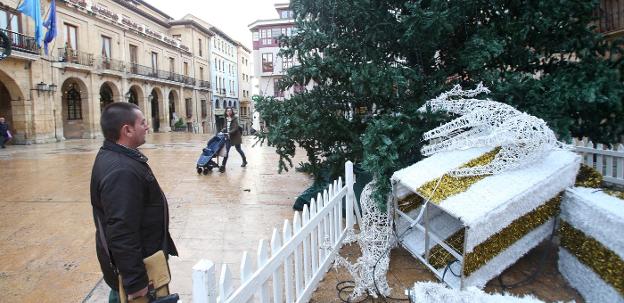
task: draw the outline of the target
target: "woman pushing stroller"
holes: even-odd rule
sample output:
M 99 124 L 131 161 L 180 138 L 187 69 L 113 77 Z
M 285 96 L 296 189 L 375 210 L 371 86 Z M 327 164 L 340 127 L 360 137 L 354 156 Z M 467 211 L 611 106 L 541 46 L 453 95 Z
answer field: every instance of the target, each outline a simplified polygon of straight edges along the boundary
M 237 118 L 234 114 L 232 107 L 227 107 L 225 111 L 225 128 L 221 131 L 229 135 L 229 139 L 226 143 L 226 156 L 223 158 L 221 166 L 219 168 L 219 172 L 224 172 L 229 156 L 229 150 L 233 144 L 237 151 L 240 155 L 243 161 L 241 167 L 245 167 L 247 165 L 246 156 L 241 148 L 242 138 L 242 131 Z

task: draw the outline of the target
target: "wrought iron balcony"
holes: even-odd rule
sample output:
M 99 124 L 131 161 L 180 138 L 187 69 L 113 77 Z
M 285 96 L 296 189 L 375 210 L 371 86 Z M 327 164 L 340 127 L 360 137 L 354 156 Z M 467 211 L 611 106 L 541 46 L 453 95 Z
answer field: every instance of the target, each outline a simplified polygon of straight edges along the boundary
M 204 88 L 208 88 L 208 90 L 211 86 L 210 82 L 208 81 L 203 80 L 199 80 L 198 83 L 199 87 Z
M 153 68 L 151 67 L 145 66 L 135 63 L 129 63 L 128 68 L 128 72 L 133 74 L 145 76 L 149 77 L 158 78 L 158 69 Z
M 87 53 L 72 49 L 68 48 L 59 48 L 59 62 L 65 62 L 70 63 L 87 66 L 94 66 L 94 58 L 93 54 Z
M 196 80 L 194 78 L 186 76 L 183 76 L 183 83 L 185 83 L 185 84 L 194 86 L 196 82 Z
M 123 61 L 108 58 L 104 57 L 100 57 L 95 60 L 95 65 L 97 69 L 111 70 L 123 72 L 125 70 L 124 67 L 125 65 Z
M 126 71 L 133 74 L 145 76 L 155 78 L 183 83 L 187 83 L 185 77 L 179 74 L 173 73 L 175 72 L 159 70 L 155 68 L 141 65 L 136 63 L 128 63 Z
M 39 53 L 39 48 L 36 43 L 34 37 L 27 36 L 20 33 L 15 32 L 5 29 L 0 28 L 0 29 L 9 39 L 11 41 L 12 49 L 19 51 L 37 54 Z

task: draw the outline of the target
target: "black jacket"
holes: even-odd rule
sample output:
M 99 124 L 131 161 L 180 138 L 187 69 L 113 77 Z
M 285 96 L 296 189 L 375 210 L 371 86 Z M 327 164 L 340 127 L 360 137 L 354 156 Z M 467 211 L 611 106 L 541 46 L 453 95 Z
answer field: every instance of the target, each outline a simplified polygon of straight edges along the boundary
M 0 123 L 0 136 L 4 137 L 8 137 L 8 133 L 7 132 L 9 129 L 9 124 L 5 122 L 6 123 Z
M 114 268 L 122 275 L 124 288 L 128 294 L 141 290 L 149 283 L 142 260 L 161 249 L 168 255 L 177 256 L 177 250 L 168 231 L 168 207 L 166 198 L 147 163 L 147 158 L 139 152 L 108 141 L 105 141 L 96 157 L 92 172 L 90 189 L 94 220 L 96 227 L 96 250 L 105 281 L 113 289 L 118 289 L 118 279 Z M 98 218 L 104 230 L 107 245 L 113 258 L 112 263 L 99 234 Z

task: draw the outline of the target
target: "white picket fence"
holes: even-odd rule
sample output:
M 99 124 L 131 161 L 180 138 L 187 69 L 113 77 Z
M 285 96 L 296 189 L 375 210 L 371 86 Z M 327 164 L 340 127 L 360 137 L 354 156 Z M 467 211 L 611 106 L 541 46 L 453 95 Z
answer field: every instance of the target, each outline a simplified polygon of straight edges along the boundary
M 603 180 L 606 182 L 622 186 L 624 186 L 624 144 L 619 144 L 616 146 L 607 147 L 602 144 L 594 145 L 591 141 L 587 142 L 582 140 L 574 140 L 574 149 L 583 156 L 583 163 L 594 168 L 603 175 Z
M 353 188 L 354 180 L 353 165 L 350 161 L 345 164 L 345 187 L 341 178 L 335 181 L 321 194 L 300 212 L 295 212 L 292 224 L 285 219 L 282 231 L 273 230 L 269 254 L 269 245 L 264 239 L 260 240 L 257 253 L 257 268 L 254 272 L 251 255 L 244 251 L 240 267 L 241 281 L 240 287 L 234 289 L 232 285 L 232 276 L 228 266 L 224 263 L 218 280 L 215 275 L 215 264 L 208 260 L 202 260 L 193 267 L 193 303 L 240 302 L 281 302 L 308 302 L 319 283 L 331 265 L 347 234 L 354 224 L 356 219 L 354 215 L 355 199 Z M 342 217 L 343 207 L 346 214 L 344 221 Z

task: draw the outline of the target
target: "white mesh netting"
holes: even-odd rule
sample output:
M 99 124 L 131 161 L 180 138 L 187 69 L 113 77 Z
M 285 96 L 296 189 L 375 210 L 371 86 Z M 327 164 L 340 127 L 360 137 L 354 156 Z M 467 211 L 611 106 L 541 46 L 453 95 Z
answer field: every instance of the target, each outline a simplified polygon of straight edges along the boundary
M 390 260 L 389 255 L 390 249 L 396 244 L 392 230 L 393 218 L 391 214 L 391 199 L 388 203 L 387 211 L 382 212 L 372 198 L 373 182 L 369 182 L 364 188 L 361 195 L 360 201 L 362 209 L 362 220 L 360 223 L 360 232 L 355 237 L 361 249 L 362 255 L 358 258 L 356 263 L 351 263 L 345 258 L 339 255 L 336 257 L 336 266 L 344 266 L 349 272 L 353 278 L 355 283 L 355 287 L 350 297 L 354 299 L 363 295 L 367 292 L 377 298 L 377 291 L 384 296 L 390 296 L 390 289 L 386 277 Z
M 461 86 L 457 85 L 447 92 L 443 93 L 436 98 L 428 101 L 419 109 L 424 112 L 428 107 L 433 111 L 444 111 L 461 116 L 422 135 L 424 140 L 429 140 L 430 144 L 423 147 L 422 152 L 425 156 L 431 155 L 438 152 L 476 147 L 488 147 L 500 146 L 501 150 L 492 162 L 486 165 L 452 170 L 449 174 L 456 177 L 495 174 L 530 163 L 541 158 L 558 144 L 554 133 L 543 120 L 519 111 L 509 105 L 494 101 L 471 98 L 483 93 L 490 93 L 487 88 L 480 84 L 473 90 L 462 90 Z

